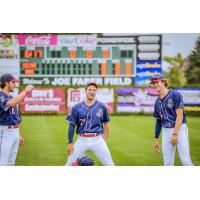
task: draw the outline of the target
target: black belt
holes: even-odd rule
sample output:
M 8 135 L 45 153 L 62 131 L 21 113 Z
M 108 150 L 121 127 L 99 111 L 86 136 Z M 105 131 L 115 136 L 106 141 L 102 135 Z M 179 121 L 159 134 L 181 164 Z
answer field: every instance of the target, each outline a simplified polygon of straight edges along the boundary
M 174 128 L 175 126 L 176 125 L 171 125 L 173 126 L 163 127 L 166 128 Z

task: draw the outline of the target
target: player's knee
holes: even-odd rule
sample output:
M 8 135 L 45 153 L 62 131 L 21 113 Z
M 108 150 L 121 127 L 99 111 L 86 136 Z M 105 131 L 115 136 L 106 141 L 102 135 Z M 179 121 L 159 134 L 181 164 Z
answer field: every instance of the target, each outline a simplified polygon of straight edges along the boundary
M 108 160 L 103 160 L 102 164 L 105 166 L 115 166 L 115 165 L 112 159 Z
M 15 161 L 9 161 L 8 164 L 8 166 L 15 166 Z
M 170 160 L 165 160 L 164 163 L 165 166 L 174 166 L 174 162 Z
M 8 166 L 8 162 L 6 161 L 0 161 L 0 166 Z
M 110 163 L 105 166 L 115 166 L 115 164 L 114 163 Z
M 188 159 L 184 159 L 186 160 L 181 160 L 183 166 L 193 166 L 192 161 Z

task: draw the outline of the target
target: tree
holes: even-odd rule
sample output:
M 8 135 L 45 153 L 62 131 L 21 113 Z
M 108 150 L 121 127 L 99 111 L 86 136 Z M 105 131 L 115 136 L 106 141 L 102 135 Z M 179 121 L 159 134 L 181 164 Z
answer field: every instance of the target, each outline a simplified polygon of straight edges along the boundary
M 184 74 L 186 64 L 186 60 L 184 59 L 180 53 L 176 55 L 178 56 L 172 57 L 164 57 L 164 60 L 170 64 L 170 69 L 167 73 L 167 71 L 164 72 L 164 77 L 168 79 L 170 83 L 171 86 L 181 87 L 185 85 L 186 85 L 187 81 Z
M 186 77 L 189 84 L 195 85 L 200 83 L 200 35 L 195 44 L 195 47 L 191 54 L 188 57 L 188 70 L 186 72 Z

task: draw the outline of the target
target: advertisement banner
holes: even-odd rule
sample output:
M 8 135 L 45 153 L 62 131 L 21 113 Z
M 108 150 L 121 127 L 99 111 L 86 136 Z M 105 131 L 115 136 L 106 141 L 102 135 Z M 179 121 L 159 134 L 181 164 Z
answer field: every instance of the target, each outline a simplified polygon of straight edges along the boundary
M 96 46 L 97 44 L 97 39 L 96 35 L 76 35 L 78 36 L 74 35 L 58 35 L 57 44 L 59 46 L 79 46 L 77 47 L 82 46 Z
M 116 112 L 121 113 L 119 112 L 134 113 L 138 113 L 142 112 L 147 113 L 152 113 L 154 108 L 154 104 L 157 97 L 158 97 L 158 93 L 152 88 L 148 88 L 141 90 L 143 89 L 137 88 L 118 88 L 117 91 L 117 99 Z
M 22 34 L 20 35 L 16 35 L 17 40 L 18 39 L 20 47 L 21 46 L 25 45 L 30 46 L 44 46 L 53 45 L 57 45 L 57 35 L 34 35 Z
M 151 77 L 158 74 L 162 74 L 161 61 L 137 61 L 136 68 L 135 87 L 136 86 L 149 86 Z
M 5 34 L 0 34 L 0 76 L 3 74 L 8 73 L 12 74 L 17 78 L 19 78 L 20 70 L 20 66 L 19 49 L 18 42 L 15 38 L 15 35 Z
M 114 111 L 114 89 L 106 88 L 101 88 L 97 90 L 97 92 L 96 99 L 106 104 L 107 108 L 109 113 L 113 113 Z M 73 106 L 78 103 L 84 100 L 85 100 L 85 88 L 79 88 L 75 89 L 73 88 L 69 88 L 67 92 L 67 111 L 70 112 Z
M 180 92 L 182 94 L 183 98 L 183 100 L 186 112 L 187 111 L 200 111 L 200 88 L 176 88 L 176 91 Z
M 65 89 L 55 88 L 56 89 L 48 88 L 36 88 L 38 89 L 34 89 L 29 93 L 27 95 L 22 102 L 20 107 L 21 113 L 36 113 L 45 112 L 52 113 L 50 112 L 56 113 L 65 113 L 66 111 L 66 105 L 65 107 L 66 102 L 65 93 Z

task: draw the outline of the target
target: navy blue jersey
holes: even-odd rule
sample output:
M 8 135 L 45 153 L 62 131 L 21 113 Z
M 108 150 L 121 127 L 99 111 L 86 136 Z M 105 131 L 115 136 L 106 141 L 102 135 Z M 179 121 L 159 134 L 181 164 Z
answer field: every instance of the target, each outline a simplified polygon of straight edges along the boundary
M 13 97 L 6 94 L 0 91 L 0 125 L 15 125 L 20 124 L 21 120 L 21 118 L 18 111 L 16 106 L 14 107 L 7 107 L 6 104 L 12 97 L 13 99 Z
M 75 105 L 72 109 L 71 113 L 68 115 L 66 119 L 71 123 L 75 125 L 77 125 L 76 133 L 78 134 L 89 133 L 96 133 L 103 134 L 103 124 L 104 122 L 108 122 L 110 121 L 106 106 L 102 103 L 96 100 L 94 104 L 91 106 L 87 106 L 84 101 Z
M 161 119 L 162 123 L 162 127 L 168 128 L 171 127 L 175 127 L 176 115 L 176 109 L 184 107 L 182 95 L 178 92 L 170 89 L 166 96 L 162 99 L 159 96 L 155 103 L 154 107 L 154 111 L 153 116 L 158 119 Z M 182 123 L 186 123 L 186 117 L 184 109 L 183 111 L 183 119 Z

